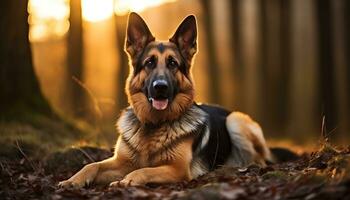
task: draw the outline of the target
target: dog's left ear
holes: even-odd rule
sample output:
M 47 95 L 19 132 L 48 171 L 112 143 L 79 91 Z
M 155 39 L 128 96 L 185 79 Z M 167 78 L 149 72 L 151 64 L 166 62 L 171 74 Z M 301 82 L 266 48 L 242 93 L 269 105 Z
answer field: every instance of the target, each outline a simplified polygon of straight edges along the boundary
M 127 28 L 127 33 L 125 46 L 125 50 L 132 56 L 136 55 L 139 52 L 150 42 L 155 40 L 154 36 L 151 33 L 147 25 L 143 19 L 137 13 L 133 12 L 129 14 L 129 16 Z
M 180 51 L 185 58 L 190 61 L 195 53 L 197 52 L 197 28 L 196 19 L 194 15 L 189 15 L 191 16 L 186 17 L 181 24 L 180 24 L 175 33 L 169 40 L 169 41 L 174 43 L 179 47 Z

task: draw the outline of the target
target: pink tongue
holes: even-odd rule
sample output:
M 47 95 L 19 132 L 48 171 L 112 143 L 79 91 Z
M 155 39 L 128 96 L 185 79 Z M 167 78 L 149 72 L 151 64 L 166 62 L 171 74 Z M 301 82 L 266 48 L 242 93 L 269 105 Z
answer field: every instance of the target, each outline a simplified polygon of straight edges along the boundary
M 153 99 L 152 104 L 153 107 L 158 110 L 163 110 L 167 108 L 168 103 L 168 99 L 162 100 L 157 100 Z

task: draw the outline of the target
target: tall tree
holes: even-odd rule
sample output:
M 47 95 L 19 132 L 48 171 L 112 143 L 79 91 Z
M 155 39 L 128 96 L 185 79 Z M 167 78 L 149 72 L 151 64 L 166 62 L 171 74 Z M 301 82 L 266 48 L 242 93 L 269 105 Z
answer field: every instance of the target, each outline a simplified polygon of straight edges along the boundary
M 242 95 L 238 95 L 245 91 L 243 90 L 244 86 L 243 75 L 244 71 L 242 61 L 241 42 L 240 27 L 242 22 L 241 21 L 241 11 L 240 7 L 241 3 L 241 0 L 231 0 L 227 2 L 229 2 L 229 6 L 231 22 L 230 26 L 232 35 L 231 40 L 231 44 L 233 52 L 232 58 L 233 68 L 232 73 L 233 71 L 232 77 L 234 77 L 235 83 L 235 93 L 236 93 L 234 101 L 234 105 L 236 108 L 243 109 L 240 107 L 244 107 L 245 102 Z
M 347 99 L 350 100 L 350 11 L 349 13 L 350 7 L 350 1 L 346 0 L 344 2 L 345 6 L 343 7 L 344 11 L 344 19 L 345 35 L 347 36 L 345 39 L 346 44 L 344 45 L 346 46 L 345 49 L 346 53 L 345 53 L 347 60 L 346 59 L 347 71 L 347 95 L 348 95 Z M 350 102 L 348 102 L 348 111 L 347 109 L 348 117 L 350 117 Z M 348 129 L 350 129 L 350 125 L 348 123 Z
M 68 110 L 73 116 L 78 117 L 83 117 L 86 110 L 85 94 L 82 87 L 71 78 L 74 77 L 79 80 L 83 80 L 83 38 L 82 15 L 81 0 L 70 0 L 70 17 L 69 19 L 70 23 L 70 27 L 68 35 L 67 48 L 67 72 L 66 89 L 69 100 Z M 67 102 L 67 99 L 63 100 Z
M 281 85 L 279 88 L 279 96 L 281 103 L 279 107 L 280 108 L 279 115 L 282 118 L 280 122 L 283 123 L 284 128 L 286 128 L 286 124 L 288 119 L 288 106 L 290 102 L 289 92 L 288 90 L 290 87 L 290 74 L 291 62 L 290 64 L 291 58 L 291 22 L 290 24 L 291 18 L 291 10 L 290 5 L 292 0 L 280 0 L 280 35 L 281 33 L 280 40 L 280 48 L 281 52 L 280 54 L 281 58 L 280 59 L 280 67 L 281 69 L 280 74 L 280 78 L 279 78 Z
M 0 21 L 1 40 L 0 45 L 0 119 L 2 120 L 19 119 L 28 113 L 35 113 L 48 114 L 52 113 L 48 103 L 42 94 L 35 74 L 32 62 L 31 51 L 28 36 L 29 29 L 27 8 L 28 4 L 28 0 L 4 0 L 1 4 L 0 10 L 2 14 Z
M 261 74 L 262 70 L 261 66 L 261 56 L 259 55 L 259 51 L 261 47 L 262 32 L 261 27 L 261 10 L 259 0 L 245 0 L 240 2 L 241 15 L 240 15 L 242 23 L 241 22 L 240 35 L 242 36 L 241 41 L 241 47 L 243 62 L 242 62 L 244 70 L 243 76 L 244 86 L 242 94 L 245 102 L 245 107 L 243 111 L 253 116 L 256 120 L 261 121 L 263 120 L 264 116 L 262 113 L 263 104 L 261 99 L 265 98 L 264 93 L 262 86 L 262 79 Z
M 319 61 L 320 71 L 320 92 L 319 90 L 321 103 L 322 113 L 325 117 L 326 121 L 325 122 L 326 127 L 325 131 L 328 133 L 336 127 L 337 123 L 337 118 L 335 102 L 336 102 L 336 98 L 334 84 L 335 84 L 333 66 L 334 63 L 332 43 L 333 41 L 332 30 L 331 26 L 332 26 L 331 0 L 317 0 L 316 3 L 318 21 L 319 45 L 319 55 L 320 63 Z
M 347 69 L 348 67 L 346 61 L 346 38 L 347 36 L 345 32 L 345 10 L 343 9 L 347 0 L 338 0 L 336 1 L 331 1 L 332 21 L 332 25 L 331 29 L 333 37 L 333 42 L 332 46 L 333 50 L 332 52 L 334 60 L 333 64 L 334 74 L 334 86 L 336 98 L 336 108 L 338 116 L 337 134 L 332 136 L 331 138 L 339 139 L 344 136 L 340 135 L 341 134 L 345 135 L 349 132 L 348 125 L 350 113 L 349 114 L 348 107 L 350 106 L 348 97 L 347 82 Z
M 318 72 L 317 65 L 318 67 L 317 52 L 317 41 L 315 37 L 317 33 L 315 25 L 316 21 L 316 12 L 313 0 L 290 0 L 290 37 L 291 35 L 290 52 L 289 88 L 288 90 L 290 103 L 288 109 L 289 114 L 288 131 L 291 134 L 300 133 L 297 137 L 301 138 L 301 137 L 311 133 L 315 133 L 315 123 L 321 122 L 321 116 L 315 112 L 317 108 L 315 104 L 317 100 L 317 78 Z
M 128 59 L 126 54 L 124 51 L 125 39 L 126 33 L 127 15 L 120 15 L 122 16 L 115 15 L 116 26 L 117 32 L 116 30 L 117 36 L 116 35 L 117 41 L 117 47 L 119 55 L 119 63 L 117 73 L 117 104 L 117 110 L 120 110 L 127 106 L 127 100 L 125 92 L 125 86 L 126 80 L 129 70 Z
M 284 53 L 288 47 L 289 38 L 288 37 L 288 33 L 285 29 L 289 26 L 288 19 L 288 5 L 286 1 L 274 0 L 267 0 L 265 1 L 259 1 L 261 11 L 260 14 L 261 37 L 262 39 L 259 53 L 261 62 L 260 68 L 265 98 L 262 100 L 264 105 L 263 110 L 264 116 L 263 121 L 264 125 L 268 131 L 280 134 L 281 131 L 283 131 L 286 120 L 287 97 L 288 71 L 288 63 L 281 59 L 288 59 L 288 54 Z
M 202 0 L 202 5 L 204 16 L 203 14 L 204 28 L 206 35 L 208 59 L 208 69 L 210 76 L 210 90 L 209 101 L 212 103 L 221 103 L 220 91 L 219 84 L 219 73 L 218 75 L 219 68 L 215 50 L 214 39 L 214 31 L 212 23 L 212 18 L 213 16 L 210 3 L 212 1 L 208 0 Z

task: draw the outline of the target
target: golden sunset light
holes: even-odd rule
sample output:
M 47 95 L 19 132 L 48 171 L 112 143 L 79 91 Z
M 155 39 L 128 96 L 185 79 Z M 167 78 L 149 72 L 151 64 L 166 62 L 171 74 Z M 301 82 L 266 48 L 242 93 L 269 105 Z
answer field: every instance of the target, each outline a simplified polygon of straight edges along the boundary
M 69 14 L 70 16 L 69 0 L 29 0 L 28 7 L 30 30 L 29 37 L 30 41 L 40 41 L 52 38 L 62 37 L 68 32 L 69 28 Z M 174 2 L 177 0 L 101 0 L 81 0 L 82 6 L 82 16 L 84 21 L 95 23 L 106 20 L 112 17 L 114 13 L 117 15 L 126 15 L 127 13 L 132 11 L 139 12 L 143 11 L 148 8 L 159 6 L 165 3 Z
M 28 21 L 30 25 L 30 30 L 29 37 L 30 41 L 38 41 L 54 37 L 58 37 L 62 36 L 67 32 L 69 28 L 69 24 L 68 20 L 69 16 L 69 0 L 29 0 L 28 6 L 28 10 L 29 16 Z
M 155 7 L 163 4 L 176 1 L 177 0 L 141 0 L 143 1 L 137 0 L 116 0 L 114 10 L 117 15 L 124 15 L 131 11 L 140 12 L 146 9 L 151 7 Z
M 109 18 L 113 15 L 113 0 L 82 0 L 82 11 L 83 19 L 89 22 L 97 22 L 105 20 Z
M 2 0 L 0 55 L 0 199 L 158 199 L 196 199 L 201 198 L 230 199 L 350 199 L 350 19 L 350 0 L 107 0 Z

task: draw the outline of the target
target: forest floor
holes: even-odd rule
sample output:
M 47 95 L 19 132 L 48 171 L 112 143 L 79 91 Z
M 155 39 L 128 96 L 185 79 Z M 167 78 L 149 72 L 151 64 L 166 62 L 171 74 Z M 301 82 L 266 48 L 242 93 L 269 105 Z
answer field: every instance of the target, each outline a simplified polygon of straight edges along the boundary
M 301 155 L 298 160 L 277 164 L 273 164 L 263 168 L 255 165 L 244 168 L 223 167 L 191 181 L 162 185 L 151 185 L 132 187 L 109 188 L 108 186 L 98 186 L 94 185 L 81 189 L 64 189 L 56 187 L 58 182 L 69 177 L 84 165 L 93 161 L 101 160 L 112 155 L 111 151 L 93 147 L 71 148 L 61 152 L 51 153 L 45 157 L 31 154 L 24 145 L 16 143 L 14 150 L 11 154 L 0 154 L 0 167 L 1 171 L 0 188 L 0 199 L 103 199 L 260 199 L 350 199 L 350 146 L 346 148 L 336 149 L 325 143 L 318 151 Z

